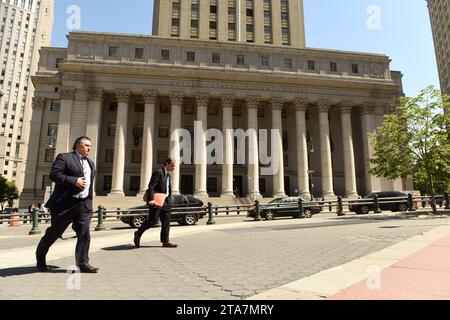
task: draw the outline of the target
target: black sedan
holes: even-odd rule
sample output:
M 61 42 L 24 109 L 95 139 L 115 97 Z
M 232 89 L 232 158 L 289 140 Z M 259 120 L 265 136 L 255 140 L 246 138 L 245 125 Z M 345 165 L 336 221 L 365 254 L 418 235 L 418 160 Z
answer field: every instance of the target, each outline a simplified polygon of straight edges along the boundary
M 272 201 L 269 204 L 261 206 L 260 211 L 260 215 L 262 219 L 269 220 L 273 220 L 279 217 L 291 217 L 296 218 L 300 217 L 299 212 L 299 197 L 287 197 L 283 198 L 279 198 Z M 304 208 L 303 211 L 305 218 L 312 218 L 313 215 L 321 212 L 321 207 L 313 202 L 307 200 L 302 198 L 304 202 L 303 203 Z M 255 217 L 255 211 L 254 209 L 249 212 L 249 217 Z
M 195 225 L 198 221 L 198 220 L 203 218 L 207 211 L 203 207 L 204 205 L 202 201 L 190 195 L 178 195 L 176 196 L 172 196 L 170 200 L 171 205 L 171 209 L 186 208 L 185 210 L 177 210 L 171 211 L 171 222 L 177 222 L 182 225 Z M 145 205 L 133 209 L 136 210 L 143 210 L 136 213 L 142 213 L 142 215 L 134 216 L 129 215 L 134 213 L 131 209 L 130 211 L 122 212 L 121 221 L 129 225 L 134 228 L 139 228 L 146 220 L 148 215 L 148 211 L 149 207 Z
M 373 202 L 374 195 L 377 195 L 380 203 L 379 204 L 380 210 L 384 211 L 389 210 L 395 212 L 404 212 L 408 211 L 408 204 L 407 195 L 401 192 L 375 192 L 367 196 L 363 199 L 350 203 L 349 210 L 358 214 L 367 214 L 371 211 L 375 211 L 375 206 Z

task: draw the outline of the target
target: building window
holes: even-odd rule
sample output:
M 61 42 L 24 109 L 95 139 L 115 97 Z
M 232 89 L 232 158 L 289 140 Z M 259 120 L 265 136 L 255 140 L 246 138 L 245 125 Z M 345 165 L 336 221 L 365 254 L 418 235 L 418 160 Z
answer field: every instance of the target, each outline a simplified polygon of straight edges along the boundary
M 312 60 L 308 60 L 307 64 L 308 70 L 315 70 L 315 62 Z
M 195 62 L 196 58 L 196 53 L 193 51 L 188 51 L 187 54 L 187 62 Z
M 45 152 L 45 160 L 43 160 L 47 163 L 52 163 L 54 159 L 55 149 L 53 148 L 49 148 L 51 149 L 46 149 Z
M 262 178 L 259 179 L 260 188 L 260 192 L 263 194 L 267 193 L 266 192 L 266 179 Z
M 246 30 L 248 33 L 252 33 L 254 30 L 254 26 L 251 24 L 247 24 L 246 26 Z
M 288 69 L 292 69 L 293 67 L 292 59 L 288 58 L 285 58 L 284 63 L 285 61 L 285 68 Z
M 172 26 L 175 27 L 179 27 L 179 19 L 177 18 L 172 18 Z
M 209 28 L 212 30 L 216 30 L 217 28 L 217 22 L 215 21 L 210 21 L 209 24 Z
M 352 64 L 352 73 L 357 74 L 359 73 L 359 65 L 357 64 Z
M 65 60 L 63 58 L 57 58 L 56 61 L 56 68 L 60 67 L 58 66 Z
M 114 46 L 110 46 L 108 52 L 108 56 L 111 57 L 117 57 L 118 55 L 118 47 Z
M 59 112 L 60 110 L 60 100 L 56 100 L 52 99 L 51 102 L 50 111 L 52 111 Z
M 143 113 L 145 111 L 145 107 L 144 103 L 135 103 L 135 112 L 138 113 Z
M 118 106 L 117 102 L 111 102 L 109 105 L 109 111 L 114 112 L 117 110 L 117 106 Z
M 236 29 L 236 24 L 234 23 L 228 23 L 228 30 L 234 32 Z
M 221 58 L 220 53 L 212 53 L 212 63 L 215 64 L 220 64 L 221 62 Z
M 114 123 L 109 123 L 107 126 L 107 136 L 110 137 L 115 137 L 116 133 L 116 124 Z
M 160 164 L 164 164 L 164 163 L 167 158 L 167 152 L 165 151 L 158 151 L 157 156 L 157 163 Z
M 51 183 L 50 176 L 48 175 L 44 175 L 42 181 L 42 188 L 41 190 L 45 191 L 47 187 L 51 187 L 52 185 L 52 181 Z
M 207 180 L 207 189 L 209 193 L 216 193 L 218 192 L 218 188 L 217 183 L 218 185 L 218 179 L 215 177 L 208 177 Z
M 190 115 L 194 114 L 194 104 L 190 103 L 188 103 L 184 105 L 184 114 Z
M 246 9 L 246 16 L 249 17 L 253 17 L 253 9 Z
M 330 72 L 337 72 L 337 63 L 335 62 L 330 62 Z
M 57 136 L 58 128 L 58 124 L 56 123 L 49 123 L 48 125 L 48 129 L 47 136 L 51 137 L 52 136 Z
M 141 150 L 135 149 L 136 150 L 132 150 L 132 156 L 131 163 L 136 164 L 140 164 L 142 160 L 142 154 Z
M 161 138 L 168 138 L 169 136 L 169 128 L 166 126 L 160 126 L 159 128 L 158 137 Z
M 105 163 L 113 163 L 114 157 L 114 150 L 112 149 L 106 149 L 105 152 Z
M 245 63 L 245 56 L 243 55 L 237 55 L 237 65 L 244 65 Z
M 160 105 L 160 113 L 170 113 L 170 105 L 169 103 L 165 103 L 161 102 Z
M 112 176 L 104 176 L 103 185 L 103 191 L 109 192 L 110 190 L 111 192 L 112 186 Z
M 170 59 L 170 50 L 163 49 L 162 51 L 161 49 L 161 60 L 164 61 L 169 61 Z
M 261 67 L 269 67 L 269 57 L 267 56 L 261 56 L 260 59 Z
M 143 59 L 144 57 L 144 48 L 135 48 L 135 58 L 138 59 Z
M 133 192 L 138 192 L 140 189 L 140 176 L 131 176 L 130 179 L 130 191 Z
M 219 115 L 218 114 L 218 106 L 216 105 L 210 105 L 208 108 L 208 112 L 207 110 L 208 115 L 215 116 Z
M 217 6 L 215 5 L 210 5 L 210 13 L 216 14 L 217 12 Z
M 198 28 L 198 20 L 191 20 L 191 28 Z

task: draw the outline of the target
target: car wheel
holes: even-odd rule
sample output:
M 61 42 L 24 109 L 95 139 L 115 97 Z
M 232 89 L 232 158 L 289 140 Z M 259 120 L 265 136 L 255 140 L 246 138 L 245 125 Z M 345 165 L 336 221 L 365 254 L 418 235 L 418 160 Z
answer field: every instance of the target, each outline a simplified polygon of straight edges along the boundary
M 198 220 L 197 215 L 193 213 L 189 213 L 184 216 L 184 224 L 187 225 L 194 225 L 196 224 Z
M 310 209 L 306 209 L 305 208 L 304 213 L 305 218 L 312 218 L 313 214 L 312 210 Z
M 370 210 L 371 209 L 367 206 L 362 206 L 360 209 L 360 213 L 363 214 L 369 214 Z
M 408 206 L 405 204 L 400 204 L 398 208 L 399 211 L 402 212 L 407 212 L 408 210 Z
M 132 217 L 130 224 L 133 228 L 139 228 L 145 223 L 146 219 L 144 216 L 134 216 L 136 217 Z
M 268 211 L 265 216 L 265 219 L 271 221 L 269 220 L 274 220 L 276 216 L 275 215 L 273 211 Z

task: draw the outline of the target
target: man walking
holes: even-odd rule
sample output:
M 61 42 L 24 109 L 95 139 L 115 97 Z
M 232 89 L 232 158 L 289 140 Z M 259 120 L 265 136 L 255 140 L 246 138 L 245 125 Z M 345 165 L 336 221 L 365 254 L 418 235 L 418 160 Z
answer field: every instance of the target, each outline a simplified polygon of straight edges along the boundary
M 72 223 L 78 239 L 75 253 L 76 263 L 81 273 L 97 273 L 99 269 L 95 268 L 90 265 L 88 256 L 90 243 L 90 223 L 93 213 L 92 207 L 93 195 L 93 183 L 95 175 L 95 170 L 93 161 L 88 159 L 91 149 L 91 140 L 87 137 L 80 137 L 75 142 L 73 148 L 73 152 L 64 154 L 59 154 L 53 164 L 50 177 L 51 181 L 55 183 L 55 189 L 50 198 L 45 206 L 50 210 L 51 218 L 51 226 L 47 229 L 36 250 L 37 268 L 40 272 L 45 272 L 49 270 L 46 264 L 46 256 L 50 248 L 58 238 L 60 238 L 68 226 Z
M 147 203 L 150 207 L 149 212 L 149 217 L 146 221 L 134 234 L 134 244 L 138 249 L 140 246 L 140 241 L 142 234 L 156 224 L 156 220 L 159 216 L 162 225 L 160 238 L 161 242 L 165 248 L 176 248 L 178 245 L 170 243 L 169 239 L 170 225 L 170 205 L 169 198 L 171 195 L 171 181 L 169 173 L 173 171 L 175 167 L 175 162 L 169 158 L 165 162 L 163 168 L 155 171 L 152 176 L 147 191 Z M 157 207 L 154 198 L 154 193 L 161 193 L 166 195 L 165 201 L 163 207 Z

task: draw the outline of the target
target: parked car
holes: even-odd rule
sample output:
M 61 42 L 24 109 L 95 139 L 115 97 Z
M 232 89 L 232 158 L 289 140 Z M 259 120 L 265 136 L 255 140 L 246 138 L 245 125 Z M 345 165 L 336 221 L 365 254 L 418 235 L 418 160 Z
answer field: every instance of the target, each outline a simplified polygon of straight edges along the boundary
M 300 217 L 298 207 L 300 197 L 285 197 L 283 198 L 278 198 L 272 201 L 267 205 L 261 207 L 260 211 L 260 215 L 262 219 L 269 220 L 273 220 L 279 217 L 291 217 L 296 218 Z M 321 207 L 315 203 L 308 200 L 302 198 L 304 202 L 304 209 L 303 213 L 306 218 L 312 218 L 313 215 L 322 212 Z M 255 217 L 255 208 L 249 211 L 248 217 Z
M 191 195 L 177 195 L 175 196 L 171 196 L 169 203 L 171 203 L 171 208 L 186 208 L 186 210 L 180 211 L 175 211 L 171 212 L 171 222 L 177 222 L 182 225 L 195 225 L 198 221 L 198 220 L 203 218 L 206 213 L 196 213 L 192 211 L 198 211 L 198 208 L 202 208 L 204 205 L 202 201 L 196 198 Z M 142 215 L 136 216 L 128 216 L 134 212 L 128 211 L 122 212 L 121 221 L 129 225 L 134 228 L 139 228 L 147 219 L 148 211 L 149 207 L 145 205 L 132 209 L 145 209 L 147 210 L 142 212 Z
M 350 203 L 349 210 L 358 214 L 368 214 L 372 211 L 375 211 L 375 206 L 373 203 L 369 204 L 365 204 L 363 203 L 373 202 L 374 195 L 377 195 L 380 201 L 379 206 L 382 211 L 404 212 L 408 211 L 408 204 L 407 195 L 401 192 L 393 191 L 389 192 L 375 192 L 365 197 L 361 200 Z M 388 199 L 391 198 L 399 198 L 401 197 L 405 199 Z

